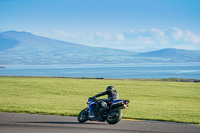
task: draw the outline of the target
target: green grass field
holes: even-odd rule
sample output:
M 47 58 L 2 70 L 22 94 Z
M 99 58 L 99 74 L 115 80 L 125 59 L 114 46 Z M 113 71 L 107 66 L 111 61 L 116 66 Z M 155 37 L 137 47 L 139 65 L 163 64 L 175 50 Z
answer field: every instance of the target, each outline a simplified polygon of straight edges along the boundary
M 65 115 L 76 116 L 81 110 L 87 106 L 87 98 L 96 95 L 97 93 L 105 91 L 106 87 L 112 84 L 119 93 L 120 99 L 125 99 L 130 100 L 129 108 L 123 110 L 123 117 L 127 118 L 169 121 L 177 122 L 194 123 L 200 124 L 200 83 L 180 82 L 154 81 L 125 80 L 85 79 L 56 78 L 22 77 L 6 77 L 0 76 L 0 111 L 5 112 L 16 112 L 33 113 L 44 114 Z

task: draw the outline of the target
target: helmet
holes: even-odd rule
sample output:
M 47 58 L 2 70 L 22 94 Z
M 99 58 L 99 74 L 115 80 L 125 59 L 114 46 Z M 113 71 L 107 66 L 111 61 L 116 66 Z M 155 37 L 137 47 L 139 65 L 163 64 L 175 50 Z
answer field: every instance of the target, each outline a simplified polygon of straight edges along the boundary
M 113 91 L 114 89 L 114 87 L 112 86 L 108 86 L 106 89 L 106 91 Z

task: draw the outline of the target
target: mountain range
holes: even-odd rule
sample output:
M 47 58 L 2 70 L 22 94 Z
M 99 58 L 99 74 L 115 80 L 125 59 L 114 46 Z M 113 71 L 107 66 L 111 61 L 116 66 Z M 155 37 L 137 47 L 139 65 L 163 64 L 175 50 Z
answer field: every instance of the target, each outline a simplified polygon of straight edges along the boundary
M 54 65 L 77 64 L 105 64 L 136 63 L 175 63 L 196 62 L 200 62 L 200 51 L 195 51 L 169 48 L 156 51 L 145 52 L 141 53 L 135 53 L 137 52 L 109 48 L 93 47 L 88 46 L 74 43 L 61 41 L 44 37 L 38 36 L 32 34 L 27 32 L 8 31 L 0 33 L 0 65 Z

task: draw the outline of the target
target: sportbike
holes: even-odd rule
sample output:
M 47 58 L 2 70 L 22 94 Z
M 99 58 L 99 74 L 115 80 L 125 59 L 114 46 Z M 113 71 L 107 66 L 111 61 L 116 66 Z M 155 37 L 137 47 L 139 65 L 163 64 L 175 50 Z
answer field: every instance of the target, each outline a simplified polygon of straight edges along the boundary
M 121 119 L 123 114 L 122 115 L 121 109 L 129 108 L 128 107 L 129 100 L 116 100 L 112 101 L 107 104 L 103 99 L 96 99 L 88 98 L 88 102 L 87 103 L 88 107 L 87 107 L 80 112 L 77 118 L 80 123 L 83 123 L 87 121 L 87 120 L 94 121 L 100 121 L 105 122 L 105 121 L 110 124 L 114 124 L 118 123 Z

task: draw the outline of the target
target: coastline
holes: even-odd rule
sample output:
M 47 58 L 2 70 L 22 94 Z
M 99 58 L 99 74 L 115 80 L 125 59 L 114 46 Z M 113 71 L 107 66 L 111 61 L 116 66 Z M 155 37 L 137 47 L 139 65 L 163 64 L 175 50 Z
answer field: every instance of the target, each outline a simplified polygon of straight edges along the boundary
M 178 78 L 174 78 L 158 79 L 119 79 L 111 78 L 95 77 L 64 77 L 48 76 L 14 76 L 4 75 L 0 75 L 0 79 L 2 77 L 11 77 L 16 78 L 14 77 L 29 78 L 59 78 L 74 79 L 90 79 L 105 80 L 123 80 L 138 81 L 158 81 L 173 82 L 191 82 L 200 83 L 200 80 L 196 79 L 190 79 Z
M 200 64 L 164 64 L 166 65 L 160 64 L 136 64 L 128 65 L 126 64 L 116 65 L 112 64 L 114 65 L 77 65 L 55 66 L 10 66 L 0 65 L 6 67 L 6 69 L 0 69 L 0 75 L 11 76 L 29 76 L 50 77 L 54 77 L 75 78 L 80 78 L 105 79 L 138 80 L 159 80 L 182 81 L 188 81 L 188 79 L 193 79 L 192 81 L 200 80 Z
M 0 67 L 1 68 L 5 68 L 7 67 L 1 66 Z

